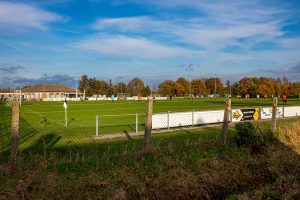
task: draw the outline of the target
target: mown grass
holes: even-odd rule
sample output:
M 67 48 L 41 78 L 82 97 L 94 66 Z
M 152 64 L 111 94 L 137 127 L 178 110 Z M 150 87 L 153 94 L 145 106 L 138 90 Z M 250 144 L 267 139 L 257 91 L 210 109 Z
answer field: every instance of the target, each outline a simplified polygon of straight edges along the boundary
M 142 155 L 143 141 L 141 137 L 135 137 L 131 140 L 125 139 L 119 139 L 111 141 L 99 141 L 88 144 L 69 143 L 65 146 L 51 146 L 51 142 L 57 135 L 48 135 L 47 142 L 48 148 L 45 158 L 43 154 L 43 146 L 41 142 L 34 143 L 20 153 L 20 164 L 21 168 L 16 174 L 11 174 L 8 165 L 0 164 L 0 177 L 1 181 L 0 192 L 0 198 L 9 199 L 27 198 L 38 199 L 181 199 L 216 199 L 248 197 L 251 199 L 251 194 L 255 193 L 256 198 L 267 198 L 276 195 L 281 198 L 286 196 L 293 197 L 300 192 L 296 187 L 291 191 L 278 186 L 283 184 L 298 184 L 300 179 L 300 156 L 297 151 L 300 147 L 291 145 L 291 141 L 283 140 L 281 131 L 275 139 L 268 142 L 266 150 L 260 154 L 254 155 L 247 148 L 238 148 L 234 143 L 235 131 L 232 126 L 229 132 L 228 145 L 224 146 L 220 145 L 219 141 L 220 127 L 192 130 L 184 130 L 152 136 L 152 150 L 150 154 Z M 279 128 L 287 126 L 296 126 L 297 120 L 279 121 Z M 269 129 L 270 123 L 262 123 L 260 129 Z
M 140 114 L 138 118 L 138 131 L 144 131 L 144 124 L 146 108 L 146 101 L 118 101 L 114 102 L 108 101 L 94 101 L 74 102 L 70 101 L 68 104 L 68 127 L 65 127 L 65 114 L 62 102 L 22 102 L 20 121 L 20 148 L 25 149 L 37 142 L 42 134 L 55 135 L 56 139 L 52 146 L 64 146 L 70 143 L 74 144 L 89 143 L 95 135 L 96 129 L 96 115 L 99 116 L 99 135 L 117 133 L 134 132 L 136 128 L 136 113 Z M 172 101 L 154 101 L 154 113 L 181 111 L 201 110 L 224 109 L 224 103 L 225 99 L 221 98 L 219 99 L 195 99 L 193 100 L 179 99 Z M 2 104 L 0 106 L 3 120 L 0 121 L 0 124 L 8 128 L 1 128 L 1 151 L 5 151 L 9 149 L 10 143 L 9 144 L 10 133 L 9 135 L 10 110 Z M 259 107 L 272 105 L 271 99 L 253 99 L 249 100 L 241 99 L 232 99 L 232 108 L 245 107 Z M 299 105 L 299 99 L 288 99 L 288 105 Z M 49 122 L 46 127 L 40 122 L 45 117 Z M 122 116 L 106 116 L 108 115 L 124 115 Z

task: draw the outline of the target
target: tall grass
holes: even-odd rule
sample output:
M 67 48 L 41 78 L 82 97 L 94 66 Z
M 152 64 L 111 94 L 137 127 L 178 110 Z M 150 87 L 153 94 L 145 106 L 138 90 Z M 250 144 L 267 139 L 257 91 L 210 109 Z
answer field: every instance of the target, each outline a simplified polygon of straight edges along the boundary
M 289 124 L 288 122 L 282 124 L 278 129 L 278 131 L 284 142 L 288 145 L 293 146 L 291 147 L 300 154 L 300 120 L 297 120 Z

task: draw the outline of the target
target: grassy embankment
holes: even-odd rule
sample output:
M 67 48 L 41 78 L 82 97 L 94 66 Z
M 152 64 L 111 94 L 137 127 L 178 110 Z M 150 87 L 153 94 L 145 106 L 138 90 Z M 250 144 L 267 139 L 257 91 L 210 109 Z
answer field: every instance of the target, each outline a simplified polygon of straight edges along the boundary
M 279 131 L 274 140 L 268 141 L 265 152 L 253 155 L 247 148 L 239 148 L 234 144 L 235 130 L 231 127 L 229 133 L 228 145 L 224 146 L 220 145 L 219 140 L 220 128 L 207 128 L 188 131 L 183 130 L 161 135 L 152 136 L 153 150 L 149 155 L 142 156 L 141 151 L 143 143 L 142 138 L 122 139 L 86 144 L 70 144 L 66 146 L 51 146 L 51 138 L 57 136 L 48 134 L 47 145 L 51 147 L 44 158 L 41 143 L 36 143 L 21 152 L 20 169 L 16 174 L 10 174 L 8 166 L 4 164 L 0 165 L 0 198 L 7 199 L 27 198 L 40 199 L 134 199 L 221 199 L 225 198 L 236 199 L 256 199 L 279 198 L 296 199 L 300 197 L 300 138 L 299 131 L 300 123 L 298 118 L 297 120 L 279 121 Z M 269 123 L 262 123 L 259 128 L 264 129 L 269 128 Z

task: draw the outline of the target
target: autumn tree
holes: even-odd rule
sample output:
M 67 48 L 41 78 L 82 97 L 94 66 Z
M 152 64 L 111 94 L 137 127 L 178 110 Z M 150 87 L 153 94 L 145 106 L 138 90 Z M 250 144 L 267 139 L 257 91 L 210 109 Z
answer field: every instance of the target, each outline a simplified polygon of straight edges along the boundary
M 294 82 L 296 83 L 291 83 L 290 85 L 291 95 L 295 96 L 299 96 L 300 92 L 300 82 Z
M 199 95 L 207 95 L 207 89 L 205 83 L 206 82 L 202 79 L 195 79 L 197 80 L 192 80 L 191 85 L 191 90 L 192 94 L 196 96 Z
M 171 80 L 167 80 L 163 82 L 159 85 L 158 90 L 159 88 L 159 93 L 164 96 L 173 96 L 177 94 L 176 87 L 176 83 L 173 81 Z
M 133 96 L 141 95 L 141 93 L 145 86 L 144 87 L 144 82 L 139 78 L 135 77 L 137 78 L 134 78 L 128 83 L 127 88 L 129 93 Z
M 180 96 L 184 96 L 184 95 L 189 93 L 189 81 L 188 81 L 183 77 L 179 77 L 176 81 L 176 87 L 177 95 Z
M 210 94 L 214 94 L 215 92 L 215 87 L 216 89 L 216 94 L 223 94 L 224 88 L 224 86 L 220 78 L 209 78 L 205 80 L 206 87 L 207 89 Z
M 275 94 L 275 80 L 268 78 L 264 77 L 260 77 L 255 83 L 258 87 L 257 88 L 257 94 L 259 94 L 261 96 L 265 96 L 265 95 L 269 97 Z

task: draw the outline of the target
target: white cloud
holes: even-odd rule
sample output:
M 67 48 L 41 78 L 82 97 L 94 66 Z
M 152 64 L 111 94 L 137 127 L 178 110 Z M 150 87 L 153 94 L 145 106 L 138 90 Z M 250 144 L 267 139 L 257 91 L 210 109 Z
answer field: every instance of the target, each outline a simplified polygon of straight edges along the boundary
M 144 27 L 145 23 L 149 24 L 152 20 L 150 17 L 142 16 L 140 17 L 133 17 L 113 18 L 109 18 L 101 19 L 97 20 L 93 26 L 94 29 L 99 30 L 103 30 L 112 28 L 113 29 L 118 29 L 124 31 L 133 31 L 142 30 Z M 155 23 L 156 25 L 156 22 L 152 22 Z
M 135 38 L 122 35 L 111 36 L 107 35 L 97 35 L 97 36 L 87 39 L 81 41 L 73 45 L 73 47 L 93 51 L 105 55 L 126 57 L 143 58 L 159 58 L 181 56 L 192 56 L 198 53 L 178 47 L 172 47 L 157 43 L 147 39 L 141 38 Z
M 118 31 L 122 33 L 130 32 L 136 34 L 153 34 L 156 38 L 171 39 L 171 41 L 184 43 L 205 49 L 214 50 L 219 50 L 229 45 L 237 45 L 243 48 L 247 48 L 252 47 L 260 42 L 271 41 L 279 37 L 284 35 L 283 27 L 286 25 L 286 21 L 290 16 L 290 12 L 285 5 L 277 6 L 272 5 L 272 1 L 264 2 L 255 0 L 251 1 L 245 0 L 234 1 L 208 0 L 166 0 L 162 1 L 142 0 L 128 0 L 127 2 L 142 4 L 148 4 L 169 9 L 181 9 L 183 8 L 196 9 L 199 14 L 192 18 L 188 17 L 184 19 L 180 19 L 169 16 L 165 18 L 157 18 L 145 16 L 99 19 L 93 26 L 94 29 L 104 31 Z
M 276 41 L 277 44 L 280 45 L 281 48 L 288 49 L 299 49 L 300 45 L 300 37 L 295 37 L 293 38 L 283 38 L 279 40 Z
M 36 7 L 22 3 L 14 3 L 10 2 L 0 1 L 0 27 L 4 27 L 8 29 L 13 28 L 32 28 L 44 30 L 48 28 L 46 24 L 50 22 L 54 22 L 63 20 L 63 17 L 60 16 L 54 13 L 46 11 L 37 7 Z

